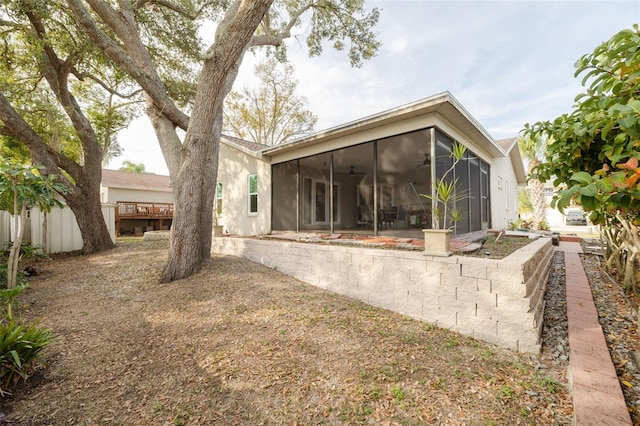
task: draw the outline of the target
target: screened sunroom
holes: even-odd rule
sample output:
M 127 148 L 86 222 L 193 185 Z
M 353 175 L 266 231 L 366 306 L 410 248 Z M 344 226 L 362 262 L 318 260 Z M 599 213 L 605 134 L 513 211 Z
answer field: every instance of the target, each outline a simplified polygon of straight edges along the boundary
M 372 232 L 432 228 L 433 222 L 431 195 L 433 190 L 432 183 L 443 176 L 454 162 L 450 156 L 453 139 L 435 127 L 422 129 L 312 155 L 272 165 L 272 229 L 276 231 L 297 230 L 343 232 L 357 230 L 367 230 Z M 490 166 L 475 154 L 472 149 L 468 149 L 463 159 L 447 177 L 457 180 L 456 190 L 462 195 L 454 203 L 460 214 L 454 228 L 454 233 L 465 233 L 491 227 L 489 178 Z

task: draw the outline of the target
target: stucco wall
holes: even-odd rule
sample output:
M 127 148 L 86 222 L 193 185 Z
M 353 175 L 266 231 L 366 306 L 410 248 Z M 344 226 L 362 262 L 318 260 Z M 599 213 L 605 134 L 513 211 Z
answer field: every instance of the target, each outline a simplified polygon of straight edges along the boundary
M 222 215 L 219 222 L 231 235 L 262 235 L 270 232 L 271 210 L 271 166 L 265 161 L 245 152 L 231 147 L 225 143 L 220 143 L 220 149 L 217 181 L 223 184 L 223 204 Z M 249 215 L 248 196 L 248 177 L 252 174 L 258 174 L 258 213 L 254 215 Z
M 551 239 L 541 238 L 502 260 L 455 256 L 444 258 L 429 256 L 416 252 L 349 247 L 253 239 L 218 237 L 213 240 L 212 252 L 242 257 L 270 267 L 316 286 L 453 330 L 472 337 L 519 351 L 536 353 L 540 351 L 540 338 L 544 308 L 544 295 L 552 252 Z
M 518 204 L 518 192 L 517 181 L 511 161 L 508 156 L 505 158 L 496 158 L 492 160 L 490 172 L 491 190 L 491 203 L 492 229 L 507 229 L 510 222 L 515 222 L 518 218 L 518 214 L 517 210 Z

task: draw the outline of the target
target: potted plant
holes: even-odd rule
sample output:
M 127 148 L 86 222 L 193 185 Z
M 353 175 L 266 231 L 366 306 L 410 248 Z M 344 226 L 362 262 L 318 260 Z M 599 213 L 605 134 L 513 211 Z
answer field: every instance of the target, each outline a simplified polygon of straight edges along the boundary
M 217 208 L 214 208 L 213 213 L 213 236 L 216 237 L 223 236 L 224 234 L 223 227 L 224 229 L 223 225 L 219 224 L 222 214 L 221 209 Z
M 467 148 L 459 142 L 454 142 L 451 151 L 450 156 L 453 160 L 451 165 L 442 176 L 437 178 L 433 190 L 432 194 L 420 194 L 431 200 L 432 206 L 432 229 L 423 229 L 425 241 L 425 254 L 437 256 L 449 256 L 452 254 L 450 250 L 450 238 L 452 233 L 452 229 L 457 221 L 461 218 L 461 211 L 455 206 L 455 202 L 468 197 L 468 190 L 460 191 L 456 190 L 458 179 L 446 179 L 454 170 L 456 165 L 464 158 Z

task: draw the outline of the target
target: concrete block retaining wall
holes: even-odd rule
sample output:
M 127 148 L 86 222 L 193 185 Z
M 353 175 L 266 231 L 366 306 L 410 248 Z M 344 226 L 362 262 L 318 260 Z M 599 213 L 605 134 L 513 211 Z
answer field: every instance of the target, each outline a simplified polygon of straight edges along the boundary
M 212 253 L 238 256 L 274 268 L 281 272 L 318 287 L 421 320 L 485 341 L 523 352 L 539 352 L 544 308 L 544 295 L 552 254 L 551 238 L 541 238 L 501 260 L 459 256 L 435 257 L 418 252 L 277 241 L 261 239 L 218 237 L 213 239 Z

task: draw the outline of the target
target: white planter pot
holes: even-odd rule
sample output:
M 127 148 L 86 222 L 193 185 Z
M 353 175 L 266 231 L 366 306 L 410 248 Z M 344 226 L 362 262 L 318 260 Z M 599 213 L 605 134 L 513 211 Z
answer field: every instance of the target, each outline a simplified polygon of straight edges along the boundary
M 450 237 L 453 231 L 446 229 L 447 230 L 437 229 L 423 229 L 425 245 L 424 254 L 428 255 L 446 257 L 451 255 L 450 246 Z

